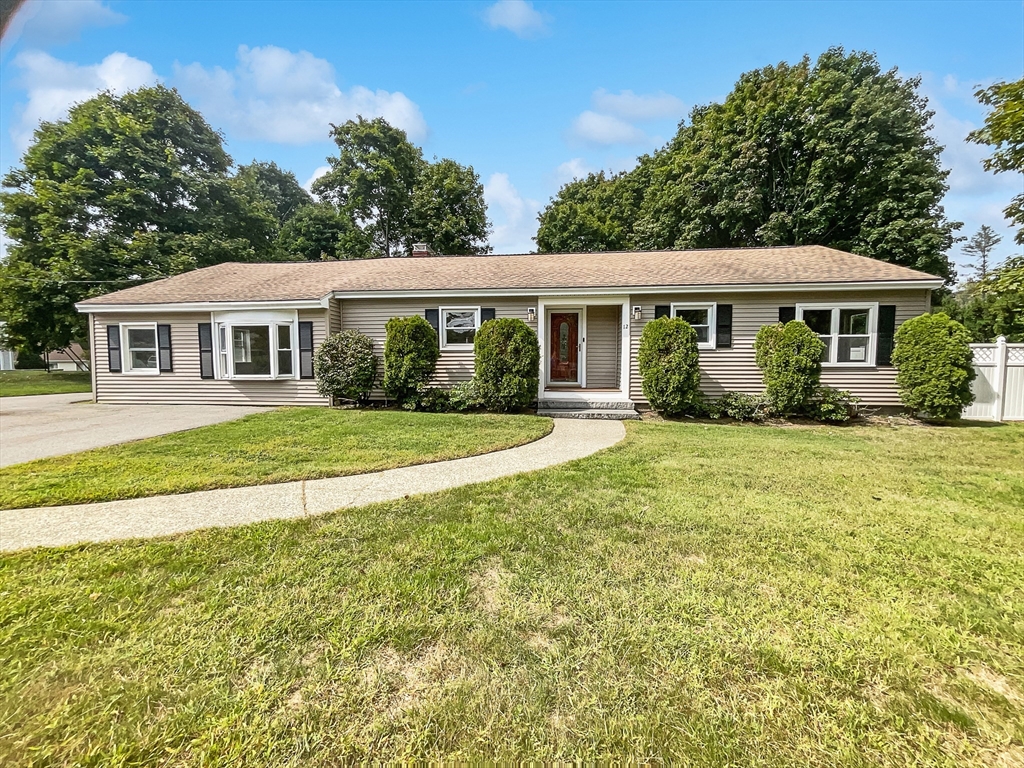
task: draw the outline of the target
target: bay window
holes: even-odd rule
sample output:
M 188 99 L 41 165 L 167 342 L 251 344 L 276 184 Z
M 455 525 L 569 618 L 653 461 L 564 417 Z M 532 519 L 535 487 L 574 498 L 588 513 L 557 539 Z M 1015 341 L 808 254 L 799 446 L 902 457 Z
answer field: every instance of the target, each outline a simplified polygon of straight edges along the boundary
M 225 313 L 215 314 L 217 373 L 217 378 L 263 379 L 294 378 L 297 325 L 297 313 L 284 311 Z
M 715 349 L 715 325 L 716 303 L 686 303 L 686 304 L 672 304 L 672 316 L 686 321 L 695 330 L 699 349 Z
M 877 304 L 872 303 L 856 304 L 825 304 L 796 305 L 796 319 L 801 320 L 825 343 L 825 350 L 820 361 L 825 365 L 875 365 L 875 338 L 877 331 Z

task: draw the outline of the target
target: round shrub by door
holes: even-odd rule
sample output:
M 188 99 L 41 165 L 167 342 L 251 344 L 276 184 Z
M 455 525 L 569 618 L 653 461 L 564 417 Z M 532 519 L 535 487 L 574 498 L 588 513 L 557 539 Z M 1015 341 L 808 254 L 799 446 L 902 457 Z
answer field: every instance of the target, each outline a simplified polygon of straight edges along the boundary
M 764 326 L 759 330 L 755 340 L 755 361 L 762 371 L 766 398 L 772 411 L 780 415 L 789 415 L 803 413 L 807 410 L 818 392 L 821 372 L 821 358 L 826 348 L 824 342 L 802 321 L 794 320 L 787 323 Z
M 671 416 L 684 414 L 700 402 L 700 381 L 699 358 L 696 332 L 686 321 L 678 318 L 661 317 L 649 322 L 644 326 L 638 351 L 638 366 L 642 381 L 642 391 L 654 409 Z
M 474 343 L 475 363 L 474 381 L 477 399 L 489 410 L 503 412 L 518 410 L 525 407 L 536 398 L 539 384 L 539 345 L 536 333 L 524 321 L 514 318 L 500 318 L 484 322 L 477 332 Z
M 368 399 L 377 376 L 378 360 L 374 352 L 374 343 L 371 338 L 353 329 L 330 335 L 316 351 L 313 361 L 314 373 L 317 383 L 317 390 L 322 396 L 364 402 Z
M 383 390 L 388 397 L 401 403 L 415 402 L 419 388 L 427 383 L 433 375 L 438 358 L 440 354 L 437 334 L 433 328 L 422 316 L 413 316 L 404 318 L 390 318 L 385 327 Z
M 897 370 L 896 382 L 901 400 L 910 410 L 939 418 L 959 418 L 963 409 L 975 400 L 970 385 L 976 375 L 973 365 L 973 355 L 969 346 L 970 334 L 964 326 L 943 313 L 921 315 L 904 322 L 896 332 L 892 361 Z

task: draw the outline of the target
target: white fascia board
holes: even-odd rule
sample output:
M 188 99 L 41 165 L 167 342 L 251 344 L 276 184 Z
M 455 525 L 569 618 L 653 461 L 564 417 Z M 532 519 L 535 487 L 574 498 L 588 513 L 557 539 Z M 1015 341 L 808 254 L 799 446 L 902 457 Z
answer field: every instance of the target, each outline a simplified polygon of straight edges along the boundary
M 326 294 L 323 298 L 316 300 L 268 301 L 246 301 L 198 302 L 130 304 L 75 304 L 76 311 L 86 313 L 157 313 L 180 312 L 217 312 L 245 310 L 282 310 L 327 309 L 332 294 Z
M 644 294 L 677 295 L 713 293 L 758 293 L 818 291 L 822 290 L 851 291 L 894 289 L 935 289 L 943 286 L 942 279 L 928 280 L 823 283 L 757 284 L 734 285 L 726 284 L 683 286 L 624 286 L 601 288 L 502 289 L 418 290 L 390 291 L 334 291 L 333 296 L 338 299 L 442 298 L 477 297 L 533 297 L 614 296 Z

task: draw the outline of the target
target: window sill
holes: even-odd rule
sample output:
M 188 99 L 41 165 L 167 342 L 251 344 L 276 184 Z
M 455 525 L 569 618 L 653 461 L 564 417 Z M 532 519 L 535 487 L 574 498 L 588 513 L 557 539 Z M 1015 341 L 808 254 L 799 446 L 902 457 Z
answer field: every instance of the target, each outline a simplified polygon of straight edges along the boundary
M 135 370 L 124 370 L 122 375 L 137 376 L 156 376 L 160 375 L 161 371 L 157 370 L 141 369 Z
M 446 344 L 439 347 L 443 351 L 474 351 L 474 344 Z

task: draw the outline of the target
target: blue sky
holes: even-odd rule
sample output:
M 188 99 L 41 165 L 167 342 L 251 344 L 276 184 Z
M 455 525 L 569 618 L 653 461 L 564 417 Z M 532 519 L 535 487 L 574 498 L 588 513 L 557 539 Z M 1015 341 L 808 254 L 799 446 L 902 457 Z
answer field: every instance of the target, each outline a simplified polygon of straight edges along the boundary
M 952 171 L 946 209 L 969 233 L 985 222 L 1004 234 L 1000 257 L 1016 251 L 1000 209 L 1024 186 L 1022 176 L 987 174 L 980 165 L 987 151 L 962 140 L 985 114 L 971 95 L 977 86 L 1024 75 L 1024 5 L 1017 0 L 990 2 L 523 2 L 326 2 L 30 0 L 10 25 L 0 51 L 0 167 L 16 165 L 39 119 L 57 119 L 71 104 L 107 87 L 118 91 L 158 81 L 175 87 L 223 133 L 234 161 L 274 160 L 306 183 L 324 166 L 333 146 L 327 138 L 328 124 L 360 115 L 382 115 L 407 130 L 428 156 L 449 157 L 474 167 L 485 184 L 496 252 L 532 250 L 537 212 L 565 181 L 590 170 L 631 168 L 637 155 L 663 144 L 694 105 L 724 98 L 742 71 L 816 54 L 833 45 L 876 52 L 883 66 L 923 78 L 922 89 L 936 112 L 933 133 L 946 148 L 943 161 Z

